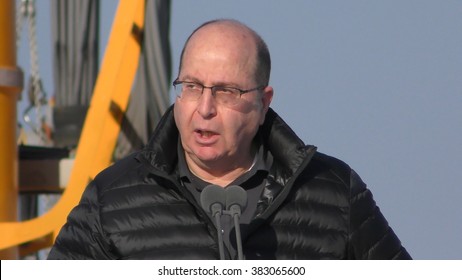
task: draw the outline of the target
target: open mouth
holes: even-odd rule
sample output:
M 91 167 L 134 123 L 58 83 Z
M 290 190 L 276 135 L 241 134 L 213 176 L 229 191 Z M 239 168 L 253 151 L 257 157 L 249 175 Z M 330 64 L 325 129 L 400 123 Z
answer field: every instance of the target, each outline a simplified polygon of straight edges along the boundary
M 203 138 L 209 138 L 217 134 L 211 131 L 201 130 L 196 130 L 196 133 L 200 135 Z

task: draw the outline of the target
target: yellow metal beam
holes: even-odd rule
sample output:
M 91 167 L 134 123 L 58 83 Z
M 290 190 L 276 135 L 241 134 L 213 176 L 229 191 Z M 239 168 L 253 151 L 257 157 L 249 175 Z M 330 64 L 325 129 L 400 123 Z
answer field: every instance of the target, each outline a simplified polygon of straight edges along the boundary
M 0 223 L 0 250 L 14 246 L 53 234 L 53 240 L 65 222 L 66 218 L 70 211 L 78 202 L 85 187 L 94 176 L 111 163 L 112 154 L 115 147 L 123 115 L 127 107 L 130 92 L 138 64 L 141 49 L 139 33 L 144 29 L 145 0 L 121 0 L 118 7 L 101 68 L 78 145 L 73 169 L 69 179 L 69 183 L 61 198 L 52 209 L 40 217 L 24 222 L 6 222 Z
M 16 142 L 16 127 L 17 113 L 16 109 L 18 96 L 22 88 L 22 73 L 18 68 L 16 64 L 15 8 L 15 0 L 2 0 L 0 3 L 0 38 L 2 38 L 0 45 L 0 149 L 0 222 L 13 221 L 17 220 L 17 204 L 18 198 L 17 181 L 17 176 L 18 156 Z M 11 259 L 16 258 L 18 253 L 17 248 L 11 248 L 8 250 L 0 251 L 0 259 Z

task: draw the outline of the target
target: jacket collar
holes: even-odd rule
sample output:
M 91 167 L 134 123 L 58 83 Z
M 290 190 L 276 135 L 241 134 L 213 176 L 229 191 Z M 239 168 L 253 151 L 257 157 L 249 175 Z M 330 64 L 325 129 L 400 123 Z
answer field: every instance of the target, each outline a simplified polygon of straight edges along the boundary
M 270 108 L 266 115 L 265 122 L 260 128 L 259 132 L 264 140 L 264 144 L 272 154 L 275 161 L 279 163 L 279 167 L 284 169 L 284 171 L 291 177 L 300 168 L 308 156 L 310 156 L 312 150 L 317 149 L 313 146 L 306 146 L 304 143 L 295 133 L 275 111 Z
M 294 175 L 300 167 L 307 164 L 306 159 L 312 155 L 315 149 L 315 146 L 306 146 L 303 142 L 283 120 L 275 111 L 270 108 L 266 116 L 264 124 L 260 127 L 259 132 L 263 139 L 263 143 L 272 154 L 274 161 L 278 163 L 277 167 L 279 175 L 285 177 L 278 180 L 284 185 L 284 182 Z M 177 146 L 179 139 L 179 134 L 173 116 L 173 104 L 167 110 L 160 121 L 149 141 L 148 145 L 142 150 L 141 155 L 156 169 L 162 173 L 171 174 L 177 172 L 176 169 L 178 159 Z
M 178 158 L 177 151 L 177 146 L 179 139 L 179 133 L 174 120 L 173 113 L 173 104 L 167 110 L 162 117 L 147 144 L 142 151 L 140 155 L 148 161 L 152 167 L 156 169 L 162 173 L 171 174 L 174 172 L 176 167 Z

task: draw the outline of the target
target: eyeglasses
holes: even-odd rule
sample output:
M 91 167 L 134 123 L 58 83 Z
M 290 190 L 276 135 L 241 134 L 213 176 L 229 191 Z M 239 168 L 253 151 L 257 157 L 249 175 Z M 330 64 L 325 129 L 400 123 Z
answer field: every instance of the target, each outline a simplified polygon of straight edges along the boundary
M 178 79 L 173 82 L 173 85 L 176 95 L 180 98 L 186 101 L 195 101 L 199 100 L 203 93 L 204 89 L 209 88 L 217 103 L 226 106 L 232 106 L 237 104 L 243 94 L 265 88 L 267 86 L 261 86 L 247 90 L 243 90 L 238 88 L 225 86 L 212 86 L 208 87 L 196 82 L 180 81 Z

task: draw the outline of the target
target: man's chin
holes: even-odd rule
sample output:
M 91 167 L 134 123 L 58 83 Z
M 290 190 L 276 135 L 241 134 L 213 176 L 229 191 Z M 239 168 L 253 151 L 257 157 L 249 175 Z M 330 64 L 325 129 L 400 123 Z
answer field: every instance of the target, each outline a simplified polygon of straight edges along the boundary
M 199 147 L 201 148 L 194 149 L 193 153 L 189 155 L 192 160 L 200 162 L 203 164 L 207 165 L 211 165 L 216 164 L 223 159 L 222 155 L 215 150 L 215 149 L 208 147 Z

